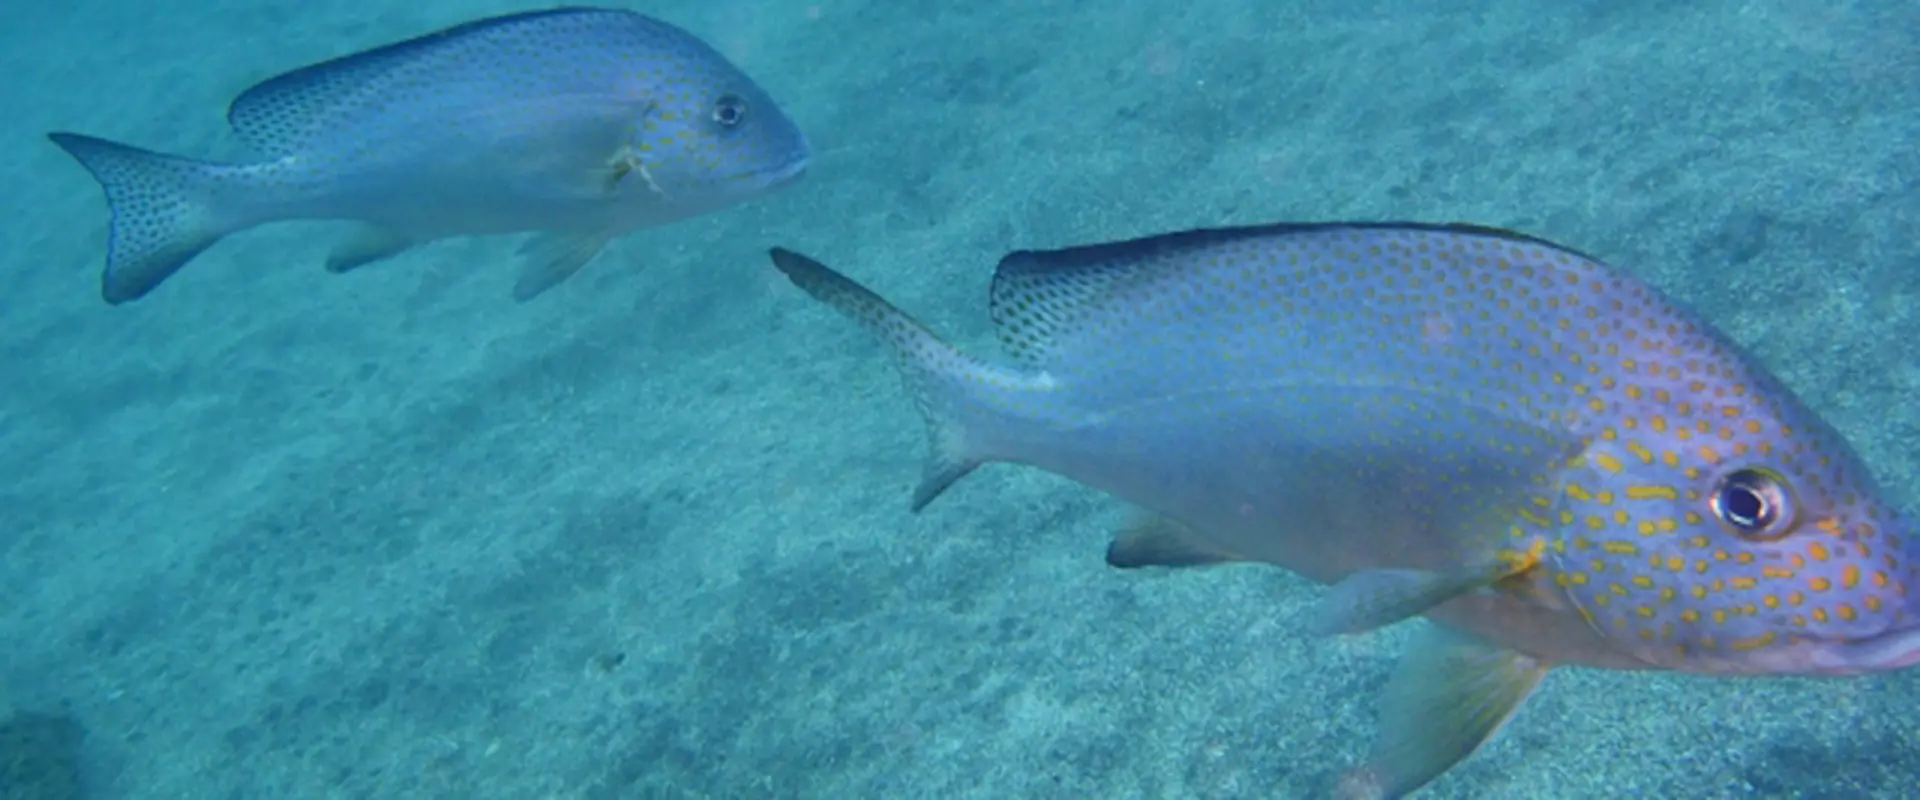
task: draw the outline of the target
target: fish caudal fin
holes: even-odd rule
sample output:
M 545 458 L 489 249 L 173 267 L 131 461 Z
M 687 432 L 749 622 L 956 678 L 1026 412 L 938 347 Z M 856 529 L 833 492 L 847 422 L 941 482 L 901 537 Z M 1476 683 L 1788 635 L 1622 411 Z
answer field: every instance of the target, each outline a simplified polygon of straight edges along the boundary
M 1490 740 L 1528 698 L 1548 671 L 1547 665 L 1519 653 L 1434 624 L 1419 634 L 1395 670 L 1382 701 L 1376 738 L 1366 764 L 1345 774 L 1336 796 L 1342 800 L 1384 800 L 1402 797 L 1432 781 Z
M 942 492 L 988 459 L 970 440 L 962 420 L 967 378 L 993 370 L 955 349 L 895 306 L 871 291 L 813 259 L 777 247 L 770 252 L 774 263 L 797 287 L 856 322 L 891 347 L 898 360 L 903 377 L 927 425 L 932 451 L 912 500 L 912 509 L 917 512 L 925 507 Z
M 118 305 L 146 295 L 201 252 L 235 229 L 214 206 L 215 181 L 222 168 L 211 164 L 161 154 L 81 134 L 57 132 L 47 136 L 82 164 L 102 186 L 111 212 L 109 253 L 102 279 L 102 296 L 108 303 Z

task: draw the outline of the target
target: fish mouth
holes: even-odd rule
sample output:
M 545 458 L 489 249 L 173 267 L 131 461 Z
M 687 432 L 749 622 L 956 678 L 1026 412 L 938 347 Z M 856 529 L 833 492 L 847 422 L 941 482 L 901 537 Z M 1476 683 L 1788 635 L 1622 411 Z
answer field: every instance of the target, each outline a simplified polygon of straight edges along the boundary
M 1872 638 L 1822 643 L 1810 652 L 1812 665 L 1821 673 L 1840 675 L 1880 672 L 1902 669 L 1920 664 L 1920 626 L 1889 631 Z
M 780 165 L 770 170 L 761 171 L 758 175 L 770 185 L 777 185 L 786 183 L 802 177 L 810 165 L 811 155 L 808 151 L 799 151 Z
M 793 181 L 804 175 L 810 165 L 812 153 L 808 149 L 802 148 L 788 153 L 786 158 L 771 167 L 750 169 L 735 173 L 730 176 L 734 180 L 745 181 L 763 187 L 776 187 Z

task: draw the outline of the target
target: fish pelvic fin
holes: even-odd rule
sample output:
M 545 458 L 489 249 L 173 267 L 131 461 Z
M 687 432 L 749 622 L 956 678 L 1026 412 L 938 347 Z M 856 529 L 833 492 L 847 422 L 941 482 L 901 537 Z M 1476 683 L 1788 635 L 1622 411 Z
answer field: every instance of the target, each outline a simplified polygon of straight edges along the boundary
M 790 281 L 817 300 L 838 311 L 890 346 L 904 381 L 926 424 L 931 450 L 920 481 L 913 494 L 911 509 L 918 513 L 953 484 L 990 459 L 977 436 L 975 421 L 994 411 L 981 393 L 992 391 L 1017 391 L 1019 382 L 1031 379 L 985 364 L 956 349 L 901 310 L 868 289 L 815 260 L 787 249 L 771 249 L 772 262 Z
M 420 244 L 419 240 L 404 232 L 372 224 L 363 224 L 357 228 L 351 236 L 339 244 L 330 252 L 325 265 L 328 273 L 343 274 L 371 264 L 389 259 Z
M 235 223 L 217 202 L 230 169 L 219 165 L 175 157 L 77 133 L 57 132 L 47 135 L 88 170 L 103 188 L 111 215 L 107 265 L 102 276 L 102 298 L 115 306 L 143 297 L 216 241 L 246 225 Z
M 513 300 L 520 303 L 528 302 L 568 280 L 604 249 L 612 237 L 612 233 L 574 234 L 538 234 L 528 239 L 520 249 L 521 269 L 512 291 Z
M 1156 515 L 1141 515 L 1117 532 L 1109 544 L 1105 558 L 1108 565 L 1118 569 L 1134 569 L 1148 567 L 1195 567 L 1239 562 L 1246 560 L 1237 555 L 1217 549 L 1205 543 L 1182 523 Z
M 1381 800 L 1403 797 L 1439 777 L 1491 739 L 1533 693 L 1551 666 L 1518 652 L 1439 625 L 1431 625 L 1422 631 L 1399 663 L 1381 700 L 1376 738 L 1365 764 L 1346 773 L 1336 795 L 1344 800 Z

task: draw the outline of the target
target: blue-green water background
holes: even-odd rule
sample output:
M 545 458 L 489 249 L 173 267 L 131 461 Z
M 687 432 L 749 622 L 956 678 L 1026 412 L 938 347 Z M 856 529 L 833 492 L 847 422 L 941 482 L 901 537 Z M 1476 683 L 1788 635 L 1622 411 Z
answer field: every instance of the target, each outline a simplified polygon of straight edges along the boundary
M 202 157 L 239 155 L 219 116 L 234 93 L 281 70 L 521 5 L 485 0 L 65 1 L 0 7 L 0 150 L 10 168 L 0 200 L 0 654 L 0 760 L 13 795 L 117 798 L 1316 797 L 1365 750 L 1373 702 L 1407 630 L 1333 642 L 1305 639 L 1292 620 L 1318 589 L 1271 568 L 1124 575 L 1101 564 L 1119 504 L 1050 476 L 1006 466 L 983 470 L 919 517 L 905 511 L 923 452 L 921 427 L 876 344 L 778 279 L 763 249 L 790 245 L 857 276 L 972 350 L 992 352 L 984 286 L 1001 252 L 1227 223 L 1339 219 L 1467 221 L 1518 228 L 1601 255 L 1692 305 L 1750 347 L 1856 442 L 1900 503 L 1915 505 L 1920 275 L 1920 7 L 1907 0 L 1747 0 L 984 2 L 663 0 L 634 7 L 695 31 L 756 76 L 806 129 L 821 152 L 807 181 L 761 203 L 627 238 L 562 289 L 523 307 L 510 303 L 512 239 L 452 241 L 343 278 L 319 268 L 334 228 L 292 224 L 235 236 L 140 303 L 109 309 L 96 296 L 107 216 L 94 183 L 41 133 L 67 128 Z M 1567 670 L 1556 675 L 1494 744 L 1426 792 L 1430 798 L 1903 797 L 1920 783 L 1920 674 L 1828 681 L 1740 681 Z

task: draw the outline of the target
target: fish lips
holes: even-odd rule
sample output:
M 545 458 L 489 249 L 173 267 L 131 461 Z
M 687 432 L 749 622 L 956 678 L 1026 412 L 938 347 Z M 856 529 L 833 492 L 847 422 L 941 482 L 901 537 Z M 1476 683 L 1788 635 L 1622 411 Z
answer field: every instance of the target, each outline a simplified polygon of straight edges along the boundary
M 805 174 L 810 164 L 810 154 L 803 152 L 769 168 L 748 169 L 726 174 L 724 179 L 731 193 L 745 192 L 747 197 L 754 196 L 781 188 L 796 181 Z
M 811 151 L 802 150 L 794 154 L 784 164 L 769 171 L 761 173 L 768 185 L 773 186 L 783 185 L 803 177 L 811 163 Z
M 1869 639 L 1822 643 L 1811 652 L 1812 665 L 1822 674 L 1843 675 L 1869 673 L 1903 669 L 1920 664 L 1920 625 L 1888 631 Z

